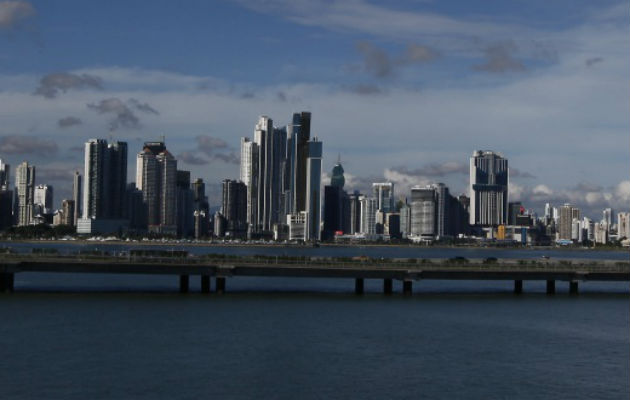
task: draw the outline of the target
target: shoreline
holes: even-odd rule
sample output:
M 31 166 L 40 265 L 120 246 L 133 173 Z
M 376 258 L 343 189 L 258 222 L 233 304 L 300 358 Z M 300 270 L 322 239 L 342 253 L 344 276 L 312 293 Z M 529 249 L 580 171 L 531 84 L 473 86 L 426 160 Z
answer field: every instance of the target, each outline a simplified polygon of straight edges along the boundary
M 427 249 L 453 249 L 498 250 L 513 251 L 517 250 L 526 251 L 539 251 L 543 250 L 556 251 L 597 251 L 626 252 L 630 254 L 630 248 L 616 248 L 606 247 L 602 248 L 594 247 L 560 246 L 528 246 L 524 247 L 510 246 L 490 246 L 468 245 L 441 245 L 427 246 L 411 244 L 398 243 L 394 244 L 376 243 L 366 243 L 356 244 L 346 243 L 342 244 L 330 243 L 318 243 L 316 247 L 309 244 L 275 243 L 227 243 L 195 242 L 187 243 L 173 242 L 135 241 L 113 240 L 107 241 L 73 240 L 52 240 L 20 239 L 18 240 L 0 240 L 0 247 L 13 243 L 22 244 L 53 244 L 123 246 L 162 246 L 185 247 L 233 247 L 237 248 L 242 247 L 315 248 L 334 248 L 338 247 L 373 248 L 384 248 L 393 247 Z

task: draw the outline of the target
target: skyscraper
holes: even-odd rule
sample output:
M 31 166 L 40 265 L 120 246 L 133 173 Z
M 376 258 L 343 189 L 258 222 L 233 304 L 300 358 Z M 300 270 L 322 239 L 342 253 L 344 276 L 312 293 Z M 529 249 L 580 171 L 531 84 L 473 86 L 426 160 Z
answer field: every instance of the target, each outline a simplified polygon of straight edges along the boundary
M 44 214 L 51 214 L 53 211 L 53 187 L 49 185 L 41 184 L 35 187 L 34 192 L 34 213 L 43 215 Z
M 306 210 L 308 217 L 306 228 L 306 240 L 320 240 L 321 220 L 321 185 L 322 163 L 322 154 L 323 150 L 322 143 L 316 138 L 308 142 L 307 172 L 306 191 Z
M 292 190 L 293 212 L 306 211 L 307 160 L 309 151 L 311 116 L 310 112 L 293 113 L 292 123 L 286 131 L 291 138 L 291 150 L 290 159 L 292 172 L 291 173 L 293 184 Z
M 383 212 L 391 212 L 395 210 L 394 199 L 394 183 L 390 182 L 383 183 L 373 183 L 372 185 L 374 198 L 377 200 L 377 209 Z
M 475 151 L 470 159 L 470 224 L 480 226 L 495 226 L 507 224 L 508 200 L 508 160 L 497 153 L 490 151 Z
M 415 241 L 431 241 L 435 239 L 436 229 L 436 193 L 433 187 L 422 187 L 416 186 L 411 189 L 411 227 L 410 238 Z
M 72 226 L 77 226 L 78 220 L 81 215 L 81 207 L 82 201 L 81 203 L 82 187 L 82 177 L 79 171 L 75 171 L 73 178 L 73 199 L 74 203 L 72 221 Z
M 150 232 L 173 235 L 177 234 L 177 207 L 176 203 L 177 197 L 177 161 L 166 148 L 164 142 L 145 142 L 143 149 L 137 156 L 136 177 L 136 185 L 142 192 L 147 211 L 147 224 Z
M 194 235 L 194 219 L 193 196 L 193 191 L 191 187 L 190 171 L 177 170 L 176 188 L 177 194 L 176 204 L 177 212 L 176 224 L 177 226 L 177 235 L 180 237 L 186 237 Z
M 0 191 L 7 190 L 9 190 L 10 172 L 10 165 L 4 163 L 1 158 L 0 160 Z
M 247 200 L 247 187 L 243 182 L 227 179 L 222 182 L 222 214 L 226 221 L 226 235 L 233 237 L 242 237 L 246 235 Z
M 360 228 L 360 233 L 368 237 L 376 235 L 376 222 L 377 202 L 376 198 L 361 196 L 359 200 L 360 204 L 360 213 L 361 217 Z
M 35 184 L 35 167 L 30 165 L 26 162 L 22 162 L 16 169 L 16 182 L 17 204 L 17 208 L 18 212 L 17 219 L 18 226 L 26 226 L 30 224 L 33 219 L 34 190 Z
M 257 207 L 258 191 L 258 145 L 248 138 L 242 137 L 241 142 L 240 180 L 246 185 L 247 197 L 247 208 L 246 221 L 248 225 L 248 231 L 250 235 L 258 231 L 258 211 Z
M 83 187 L 83 204 L 82 217 L 77 224 L 77 233 L 118 233 L 122 230 L 127 228 L 128 223 L 123 218 L 125 204 L 124 200 L 127 178 L 127 142 L 113 142 L 109 144 L 103 139 L 90 139 L 85 145 L 85 168 L 84 173 L 85 181 Z

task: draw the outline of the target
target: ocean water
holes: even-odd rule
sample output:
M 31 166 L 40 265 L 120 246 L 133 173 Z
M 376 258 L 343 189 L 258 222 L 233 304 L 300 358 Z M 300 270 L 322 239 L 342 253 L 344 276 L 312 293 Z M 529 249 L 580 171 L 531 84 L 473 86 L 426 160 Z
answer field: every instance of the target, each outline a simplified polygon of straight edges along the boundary
M 523 295 L 512 295 L 512 282 L 478 282 L 428 281 L 415 283 L 413 296 L 403 296 L 396 281 L 393 296 L 382 295 L 382 281 L 366 280 L 366 295 L 354 296 L 352 279 L 229 278 L 225 295 L 199 293 L 199 279 L 191 280 L 191 294 L 178 294 L 177 277 L 21 273 L 16 276 L 16 293 L 0 295 L 0 399 L 249 399 L 253 398 L 303 399 L 627 399 L 630 392 L 630 290 L 627 283 L 582 283 L 579 296 L 569 296 L 566 283 L 558 282 L 556 295 L 546 296 L 544 283 L 525 282 Z

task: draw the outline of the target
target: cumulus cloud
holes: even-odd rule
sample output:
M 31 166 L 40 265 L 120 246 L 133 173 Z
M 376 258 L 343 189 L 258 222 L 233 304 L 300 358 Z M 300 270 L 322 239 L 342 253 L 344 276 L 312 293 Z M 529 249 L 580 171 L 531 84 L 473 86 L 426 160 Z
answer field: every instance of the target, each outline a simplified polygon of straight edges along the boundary
M 178 155 L 178 159 L 180 159 L 185 163 L 192 165 L 204 165 L 209 164 L 214 161 L 221 161 L 230 164 L 240 164 L 240 159 L 233 149 L 228 144 L 225 140 L 208 135 L 200 135 L 195 138 L 198 147 L 195 150 L 185 151 Z
M 356 48 L 363 55 L 363 69 L 369 73 L 379 78 L 384 78 L 394 75 L 396 68 L 410 64 L 428 62 L 434 60 L 438 55 L 437 51 L 425 46 L 414 44 L 410 44 L 402 55 L 396 57 L 392 57 L 383 49 L 378 47 L 368 41 L 363 41 L 356 44 Z
M 509 169 L 509 174 L 510 178 L 536 178 L 534 175 L 528 172 L 524 171 L 511 167 Z
M 2 1 L 0 4 L 0 29 L 6 30 L 10 30 L 18 26 L 19 24 L 35 15 L 36 12 L 34 7 L 28 1 Z
M 79 118 L 71 116 L 67 116 L 58 120 L 58 126 L 61 128 L 67 128 L 78 125 L 82 124 L 82 122 Z
M 58 147 L 54 141 L 33 136 L 8 135 L 6 136 L 0 136 L 0 153 L 19 155 L 30 155 L 47 156 L 57 153 Z
M 532 193 L 536 195 L 542 195 L 549 196 L 553 195 L 553 190 L 546 185 L 542 184 L 539 184 L 533 188 Z
M 101 90 L 102 88 L 102 79 L 98 76 L 87 74 L 76 74 L 65 72 L 59 72 L 46 75 L 40 79 L 39 87 L 35 90 L 34 94 L 43 96 L 43 97 L 51 99 L 56 97 L 60 93 L 64 93 L 71 89 L 82 89 L 87 88 Z
M 185 151 L 178 154 L 176 158 L 181 161 L 187 164 L 192 165 L 206 165 L 210 163 L 210 161 L 204 157 L 200 156 L 194 152 L 189 151 Z
M 139 117 L 134 113 L 134 109 L 145 113 L 154 114 L 160 114 L 153 108 L 145 103 L 141 103 L 137 100 L 132 98 L 125 102 L 117 98 L 102 99 L 99 103 L 86 104 L 88 108 L 97 112 L 100 114 L 113 114 L 113 118 L 110 122 L 110 130 L 117 130 L 118 128 L 139 129 L 141 125 Z
M 420 168 L 410 170 L 405 167 L 398 167 L 390 168 L 390 170 L 399 172 L 408 175 L 413 175 L 425 177 L 442 177 L 449 174 L 469 174 L 469 167 L 466 163 L 452 162 L 434 163 L 427 164 Z
M 475 70 L 493 73 L 501 73 L 513 71 L 524 71 L 526 66 L 512 55 L 517 51 L 517 47 L 515 43 L 511 41 L 506 41 L 504 42 L 495 43 L 486 47 L 483 51 L 485 58 L 485 63 L 472 66 Z

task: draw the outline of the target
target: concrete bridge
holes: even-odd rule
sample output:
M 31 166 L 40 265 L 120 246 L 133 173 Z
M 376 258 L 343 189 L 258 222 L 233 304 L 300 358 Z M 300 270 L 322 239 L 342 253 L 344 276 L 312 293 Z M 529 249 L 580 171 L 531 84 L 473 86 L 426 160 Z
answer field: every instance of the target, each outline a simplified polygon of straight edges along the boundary
M 210 293 L 212 289 L 211 280 L 215 280 L 214 287 L 217 293 L 225 292 L 227 278 L 241 276 L 258 277 L 341 278 L 353 279 L 355 293 L 363 294 L 365 279 L 383 280 L 383 292 L 390 295 L 393 291 L 393 280 L 401 281 L 403 294 L 412 294 L 413 281 L 430 280 L 483 280 L 514 281 L 514 293 L 523 293 L 523 281 L 546 281 L 547 294 L 555 293 L 556 281 L 566 281 L 569 286 L 569 293 L 577 294 L 579 281 L 630 281 L 630 262 L 577 260 L 500 260 L 492 259 L 480 260 L 452 259 L 422 260 L 411 259 L 397 260 L 362 260 L 306 259 L 292 260 L 267 258 L 261 259 L 243 257 L 211 258 L 179 257 L 170 258 L 132 257 L 41 256 L 3 255 L 0 259 L 0 292 L 13 292 L 15 274 L 22 272 L 145 274 L 173 275 L 178 277 L 180 292 L 185 293 L 189 291 L 190 276 L 200 277 L 202 293 Z

